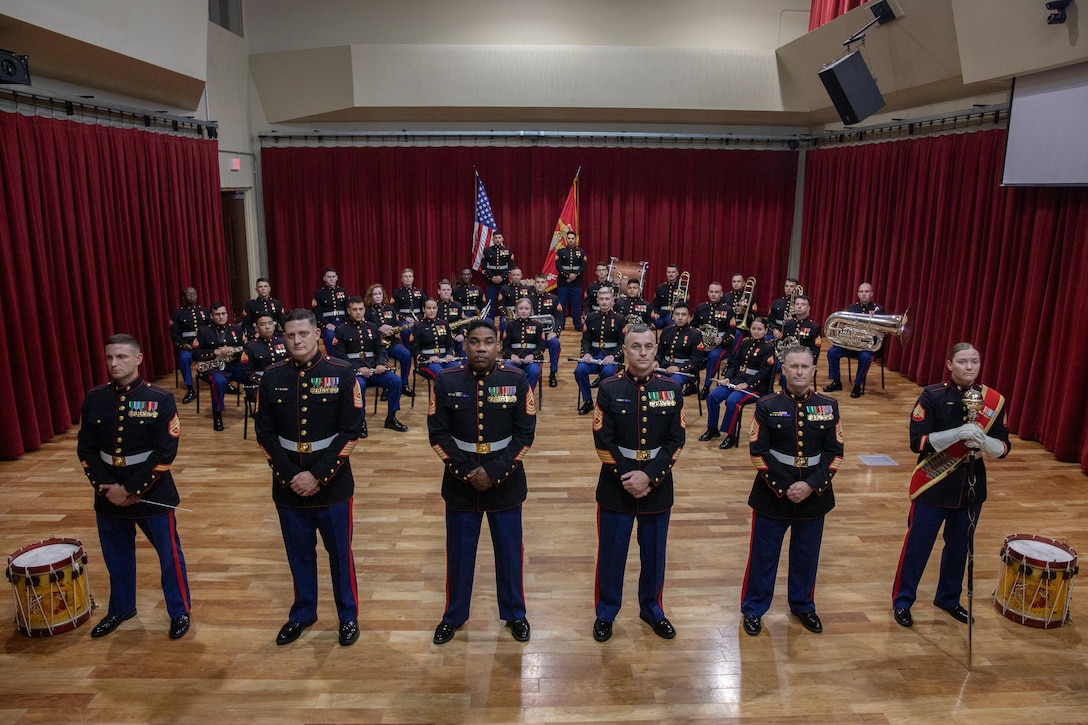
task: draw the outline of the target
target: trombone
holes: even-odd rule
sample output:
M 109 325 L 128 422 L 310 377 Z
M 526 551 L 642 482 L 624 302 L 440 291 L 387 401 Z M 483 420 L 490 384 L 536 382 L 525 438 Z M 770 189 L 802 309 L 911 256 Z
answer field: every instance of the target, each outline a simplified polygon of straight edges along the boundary
M 673 308 L 679 301 L 687 302 L 689 293 L 690 281 L 690 272 L 684 271 L 680 274 L 677 287 L 674 289 L 670 303 Z
M 740 318 L 737 324 L 737 328 L 747 332 L 749 328 L 748 325 L 748 320 L 754 300 L 754 289 L 756 282 L 756 278 L 752 277 L 748 277 L 740 297 L 734 307 L 734 313 Z

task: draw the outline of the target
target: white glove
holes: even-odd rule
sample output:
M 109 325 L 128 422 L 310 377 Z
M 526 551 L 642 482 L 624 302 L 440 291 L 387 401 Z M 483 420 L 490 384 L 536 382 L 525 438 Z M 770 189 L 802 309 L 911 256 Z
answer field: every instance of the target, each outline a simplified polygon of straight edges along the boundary
M 981 446 L 982 441 L 978 439 L 979 434 L 983 433 L 981 428 L 977 424 L 971 423 L 966 423 L 955 429 L 957 438 L 966 442 L 971 441 L 975 441 Z
M 937 452 L 943 451 L 960 439 L 958 433 L 959 429 L 947 429 L 949 430 L 935 431 L 929 434 L 929 442 Z
M 1005 451 L 1005 447 L 1003 442 L 995 438 L 987 436 L 984 436 L 982 447 L 987 457 L 992 458 L 1000 457 Z

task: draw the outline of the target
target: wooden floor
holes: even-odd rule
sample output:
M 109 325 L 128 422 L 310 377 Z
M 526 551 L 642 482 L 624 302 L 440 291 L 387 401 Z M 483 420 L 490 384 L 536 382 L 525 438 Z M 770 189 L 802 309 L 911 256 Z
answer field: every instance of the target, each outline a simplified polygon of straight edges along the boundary
M 840 392 L 847 458 L 834 483 L 839 505 L 827 518 L 816 601 L 826 632 L 813 636 L 787 615 L 783 573 L 761 637 L 741 633 L 739 601 L 751 518 L 746 501 L 754 473 L 745 448 L 724 451 L 696 440 L 706 423 L 688 397 L 688 442 L 676 467 L 677 501 L 673 510 L 664 605 L 679 634 L 672 642 L 659 639 L 636 616 L 637 545 L 632 546 L 624 605 L 609 643 L 592 640 L 596 461 L 588 417 L 576 416 L 572 363 L 563 362 L 558 389 L 544 388 L 535 445 L 527 462 L 531 493 L 524 507 L 526 590 L 532 642 L 516 644 L 497 618 L 489 539 L 481 544 L 472 619 L 441 648 L 430 641 L 444 606 L 444 537 L 439 460 L 426 444 L 424 385 L 415 408 L 401 413 L 407 435 L 381 429 L 381 413 L 351 458 L 356 475 L 355 530 L 362 635 L 355 647 L 340 648 L 326 570 L 322 568 L 320 621 L 289 647 L 273 644 L 293 594 L 271 497 L 269 471 L 253 439 L 242 440 L 242 409 L 228 408 L 225 433 L 213 433 L 207 397 L 198 418 L 194 405 L 182 406 L 183 436 L 174 472 L 187 512 L 178 516 L 193 598 L 193 630 L 182 640 L 170 641 L 153 550 L 140 538 L 138 616 L 102 640 L 88 637 L 109 598 L 87 483 L 76 462 L 74 430 L 17 462 L 0 462 L 0 549 L 6 554 L 52 534 L 79 538 L 90 556 L 92 591 L 101 606 L 88 625 L 56 637 L 32 640 L 14 630 L 11 598 L 0 607 L 0 723 L 31 722 L 348 722 L 405 723 L 721 722 L 1000 723 L 1088 721 L 1088 649 L 1083 642 L 1088 594 L 1073 596 L 1074 622 L 1050 631 L 1021 626 L 1002 617 L 989 602 L 1001 566 L 997 555 L 1006 534 L 1033 533 L 1064 540 L 1088 554 L 1088 482 L 1075 464 L 1059 464 L 1040 445 L 1016 440 L 1009 458 L 990 466 L 991 492 L 978 529 L 973 671 L 967 671 L 967 628 L 931 606 L 938 554 L 931 559 L 909 631 L 892 622 L 889 599 L 908 507 L 906 487 L 913 459 L 907 448 L 907 421 L 919 388 L 889 371 L 885 391 L 874 368 L 869 393 L 857 401 Z M 857 456 L 887 453 L 899 464 L 893 467 L 866 467 Z M 569 331 L 563 347 L 577 349 Z

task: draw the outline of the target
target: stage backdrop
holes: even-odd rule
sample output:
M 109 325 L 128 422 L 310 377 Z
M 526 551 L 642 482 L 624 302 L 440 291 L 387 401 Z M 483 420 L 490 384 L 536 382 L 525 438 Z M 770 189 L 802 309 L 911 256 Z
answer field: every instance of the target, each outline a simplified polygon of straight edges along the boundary
M 31 451 L 77 422 L 85 391 L 108 380 L 103 357 L 103 340 L 115 332 L 131 333 L 141 341 L 145 358 L 142 374 L 153 377 L 174 369 L 174 355 L 167 331 L 170 310 L 177 306 L 181 286 L 197 285 L 204 302 L 227 291 L 216 142 L 0 112 L 0 167 L 3 171 L 4 194 L 0 194 L 0 307 L 4 316 L 5 340 L 0 357 L 0 457 L 12 458 Z
M 1004 393 L 1008 401 L 1010 428 L 1024 438 L 1041 442 L 1062 461 L 1078 461 L 1088 473 L 1088 381 L 1082 373 L 1088 354 L 1088 327 L 1080 294 L 1088 274 L 1088 188 L 1001 188 L 1006 132 L 999 130 L 812 151 L 807 154 L 800 281 L 814 294 L 813 304 L 823 317 L 854 302 L 858 282 L 872 281 L 876 301 L 895 314 L 911 307 L 915 339 L 905 346 L 894 341 L 889 344 L 889 365 L 922 385 L 945 380 L 944 356 L 951 344 L 963 340 L 973 342 L 983 355 L 982 381 Z
M 417 286 L 434 296 L 438 281 L 469 265 L 475 194 L 474 168 L 479 170 L 499 227 L 526 277 L 541 271 L 558 215 L 579 167 L 579 235 L 591 261 L 586 284 L 595 279 L 591 265 L 612 255 L 626 261 L 649 261 L 648 287 L 663 282 L 666 263 L 674 261 L 691 274 L 691 299 L 703 302 L 708 283 L 717 279 L 726 284 L 732 271 L 758 277 L 756 297 L 765 306 L 779 290 L 786 271 L 794 203 L 798 153 L 789 151 L 578 148 L 362 148 L 265 147 L 261 155 L 269 265 L 274 291 L 288 305 L 309 305 L 325 266 L 338 267 L 342 285 L 352 294 L 361 294 L 370 283 L 398 286 L 401 268 L 414 267 Z

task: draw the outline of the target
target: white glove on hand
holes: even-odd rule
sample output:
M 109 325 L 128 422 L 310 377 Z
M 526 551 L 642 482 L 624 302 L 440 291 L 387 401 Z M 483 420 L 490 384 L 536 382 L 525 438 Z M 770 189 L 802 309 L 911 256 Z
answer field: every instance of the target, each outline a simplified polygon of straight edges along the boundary
M 982 447 L 987 457 L 992 458 L 1000 457 L 1004 453 L 1005 449 L 1004 443 L 994 437 L 984 436 L 984 441 Z
M 938 452 L 943 451 L 960 439 L 958 433 L 959 429 L 950 429 L 941 431 L 935 431 L 929 434 L 929 441 L 933 448 Z

